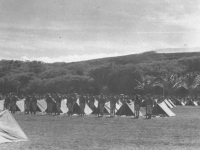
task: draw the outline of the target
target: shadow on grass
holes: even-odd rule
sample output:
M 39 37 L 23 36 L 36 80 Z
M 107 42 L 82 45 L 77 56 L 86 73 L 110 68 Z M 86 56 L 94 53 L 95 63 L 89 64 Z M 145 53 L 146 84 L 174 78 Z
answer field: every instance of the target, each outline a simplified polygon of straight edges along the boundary
M 114 116 L 106 116 L 105 118 L 111 119 L 112 118 L 117 118 Z
M 98 116 L 94 116 L 95 119 L 103 118 L 103 116 L 99 116 L 98 118 Z

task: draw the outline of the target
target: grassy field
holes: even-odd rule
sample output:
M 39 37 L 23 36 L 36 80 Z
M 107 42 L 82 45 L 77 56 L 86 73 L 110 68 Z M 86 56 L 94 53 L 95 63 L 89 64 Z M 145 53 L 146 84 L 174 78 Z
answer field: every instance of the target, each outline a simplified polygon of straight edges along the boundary
M 125 149 L 123 150 L 146 149 L 150 150 L 163 149 L 179 149 L 183 150 L 200 149 L 200 107 L 191 107 L 177 107 L 172 110 L 176 115 L 176 117 L 168 118 L 169 117 L 161 118 L 152 118 L 150 121 L 142 117 L 138 119 L 134 119 L 130 117 L 117 117 L 113 118 L 107 117 L 98 118 L 95 116 L 89 116 L 83 117 L 75 116 L 71 117 L 63 116 L 29 115 L 17 114 L 13 115 L 30 140 L 28 142 L 8 143 L 0 145 L 0 150 L 65 150 L 71 149 L 80 150 L 118 150 Z

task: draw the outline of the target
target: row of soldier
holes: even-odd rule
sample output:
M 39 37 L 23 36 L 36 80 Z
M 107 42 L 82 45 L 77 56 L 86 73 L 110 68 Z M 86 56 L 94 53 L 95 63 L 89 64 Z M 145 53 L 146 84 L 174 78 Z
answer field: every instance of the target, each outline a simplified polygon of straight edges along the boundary
M 95 99 L 98 103 L 98 108 L 97 115 L 99 116 L 103 116 L 104 112 L 104 106 L 106 102 L 110 102 L 110 115 L 115 116 L 116 103 L 117 104 L 126 102 L 130 103 L 131 101 L 135 101 L 135 110 L 136 118 L 140 117 L 139 116 L 139 112 L 142 98 L 147 100 L 147 105 L 150 104 L 151 106 L 147 108 L 147 114 L 151 114 L 153 103 L 152 99 L 154 99 L 151 95 L 151 99 L 149 96 L 141 97 L 137 95 L 138 96 L 126 96 L 122 94 L 120 95 L 116 95 L 112 94 L 108 96 L 102 94 L 94 96 L 92 93 L 91 95 L 87 94 L 87 95 L 83 94 L 77 95 L 79 94 L 74 93 L 66 95 L 61 95 L 57 93 L 55 94 L 51 94 L 47 93 L 45 97 L 42 97 L 36 94 L 28 95 L 25 97 L 25 113 L 27 114 L 32 113 L 30 114 L 35 114 L 36 112 L 37 104 L 37 100 L 45 99 L 47 103 L 47 114 L 53 115 L 52 114 L 54 113 L 58 115 L 60 114 L 61 110 L 61 102 L 63 99 L 67 99 L 68 114 L 69 116 L 73 115 L 73 106 L 77 101 L 79 98 L 79 102 L 81 111 L 80 115 L 84 117 L 84 112 L 86 102 L 90 108 L 94 111 L 95 109 Z M 4 108 L 7 109 L 11 110 L 12 113 L 15 113 L 16 109 L 16 102 L 18 99 L 17 95 L 13 93 L 14 94 L 7 94 L 5 98 Z M 23 98 L 22 96 L 21 99 Z

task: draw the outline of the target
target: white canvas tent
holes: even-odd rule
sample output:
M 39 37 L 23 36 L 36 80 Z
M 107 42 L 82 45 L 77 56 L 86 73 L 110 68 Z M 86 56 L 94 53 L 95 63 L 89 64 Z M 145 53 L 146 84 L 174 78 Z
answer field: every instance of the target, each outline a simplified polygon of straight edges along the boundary
M 61 101 L 61 109 L 62 113 L 67 113 L 68 111 L 67 103 L 67 99 L 65 99 Z
M 193 101 L 194 106 L 198 106 L 197 102 L 195 101 Z
M 0 144 L 10 142 L 29 141 L 27 137 L 20 127 L 16 121 L 13 117 L 8 110 L 3 110 L 5 111 L 0 112 Z
M 37 105 L 41 111 L 41 112 L 45 112 L 47 108 L 47 103 L 44 99 L 42 100 L 37 100 Z
M 110 115 L 110 102 L 106 102 L 104 106 L 104 110 L 105 108 L 106 110 Z M 116 111 L 116 110 L 115 109 L 115 111 Z
M 116 115 L 121 115 L 130 116 L 134 116 L 135 115 L 134 102 L 130 103 L 131 104 L 127 103 L 124 103 L 117 112 Z M 139 116 L 143 116 L 144 115 L 140 112 L 139 111 Z
M 88 105 L 86 102 L 84 111 L 86 115 L 90 115 L 93 111 L 92 110 Z
M 185 106 L 185 103 L 183 102 L 180 103 L 182 104 L 180 105 Z
M 158 103 L 156 104 L 153 109 L 153 114 L 158 115 L 166 115 L 170 117 L 176 116 L 175 115 L 168 107 L 164 101 L 160 103 Z
M 120 102 L 118 103 L 116 103 L 116 109 L 119 110 L 122 105 L 122 103 Z
M 18 101 L 17 100 L 16 104 L 20 111 L 23 112 L 25 111 L 25 99 L 23 99 Z
M 84 111 L 86 115 L 90 115 L 93 111 L 92 110 L 88 105 L 86 102 Z M 80 107 L 79 98 L 77 101 L 78 106 Z
M 110 108 L 111 110 L 110 106 L 110 102 L 106 102 L 105 104 L 105 108 L 110 114 Z M 117 112 L 120 108 L 122 105 L 120 105 L 116 103 L 116 107 L 115 112 Z

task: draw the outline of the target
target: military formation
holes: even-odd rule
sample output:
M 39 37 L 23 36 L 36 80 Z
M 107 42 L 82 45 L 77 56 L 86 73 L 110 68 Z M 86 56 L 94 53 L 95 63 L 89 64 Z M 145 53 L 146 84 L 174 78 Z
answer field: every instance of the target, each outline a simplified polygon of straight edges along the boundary
M 96 115 L 101 118 L 104 114 L 105 103 L 110 102 L 110 114 L 111 116 L 115 116 L 116 111 L 116 104 L 130 103 L 134 102 L 135 118 L 139 118 L 140 107 L 145 107 L 146 109 L 146 117 L 150 119 L 152 115 L 153 107 L 156 99 L 156 102 L 161 102 L 167 97 L 161 96 L 157 96 L 148 94 L 144 96 L 137 95 L 131 96 L 133 95 L 126 95 L 122 94 L 118 95 L 114 94 L 106 95 L 101 93 L 100 95 L 86 94 L 81 93 L 81 94 L 74 93 L 68 94 L 62 94 L 54 93 L 52 94 L 48 93 L 44 95 L 39 95 L 34 93 L 30 95 L 20 95 L 19 97 L 14 93 L 9 93 L 4 96 L 0 95 L 0 99 L 5 99 L 4 105 L 4 109 L 7 109 L 11 111 L 11 113 L 15 113 L 17 108 L 16 103 L 19 99 L 25 99 L 25 114 L 36 114 L 37 108 L 37 101 L 40 100 L 45 100 L 47 104 L 47 109 L 46 111 L 48 115 L 60 115 L 61 111 L 61 101 L 65 99 L 67 99 L 67 103 L 66 103 L 68 110 L 68 116 L 72 116 L 74 113 L 74 104 L 78 102 L 79 102 L 80 108 L 80 116 L 84 116 L 85 114 L 84 109 L 85 111 L 85 106 L 87 103 L 89 107 L 94 111 L 96 110 Z M 183 102 L 185 103 L 189 100 L 194 100 L 190 97 L 171 97 L 175 104 Z M 95 106 L 95 102 L 99 103 L 98 104 L 97 109 Z

